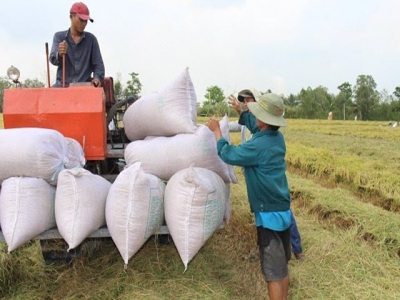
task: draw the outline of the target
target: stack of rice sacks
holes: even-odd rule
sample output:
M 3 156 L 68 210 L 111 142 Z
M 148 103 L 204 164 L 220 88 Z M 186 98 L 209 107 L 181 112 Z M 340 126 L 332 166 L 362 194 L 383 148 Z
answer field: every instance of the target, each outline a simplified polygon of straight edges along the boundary
M 125 150 L 125 160 L 128 168 L 122 172 L 138 172 L 157 177 L 162 182 L 154 182 L 154 186 L 158 185 L 157 198 L 160 194 L 160 205 L 152 210 L 157 213 L 156 219 L 163 214 L 170 233 L 186 270 L 189 263 L 208 239 L 223 222 L 229 221 L 230 211 L 229 192 L 231 183 L 237 183 L 237 178 L 233 167 L 224 163 L 217 155 L 216 141 L 214 135 L 206 126 L 197 124 L 197 98 L 187 67 L 177 78 L 158 92 L 142 97 L 128 108 L 123 119 L 126 134 L 131 141 Z M 106 219 L 110 234 L 117 246 L 126 264 L 131 256 L 137 251 L 139 245 L 133 245 L 139 238 L 134 233 L 131 223 L 135 223 L 140 214 L 133 209 L 140 197 L 128 197 L 128 192 L 113 193 L 115 182 L 110 191 L 106 206 Z M 228 118 L 225 116 L 220 122 L 223 136 L 229 140 Z M 119 206 L 126 206 L 132 215 L 124 214 L 123 216 L 114 209 Z M 151 230 L 142 230 L 142 245 Z M 125 203 L 116 204 L 118 199 L 126 198 Z M 148 219 L 140 224 L 156 224 Z M 165 189 L 160 183 L 166 182 Z M 130 174 L 134 179 L 137 174 Z M 153 202 L 150 206 L 155 206 Z
M 224 163 L 218 158 L 214 134 L 205 126 L 197 124 L 197 98 L 188 70 L 186 68 L 177 78 L 158 92 L 141 98 L 129 107 L 124 116 L 124 125 L 128 138 L 132 141 L 125 150 L 126 167 L 112 184 L 102 177 L 91 173 L 83 168 L 86 163 L 82 147 L 77 141 L 65 137 L 56 130 L 37 128 L 0 129 L 0 227 L 10 252 L 49 229 L 57 227 L 60 234 L 67 243 L 69 249 L 75 248 L 100 227 L 106 224 L 126 266 L 131 257 L 138 251 L 151 235 L 156 234 L 165 220 L 186 270 L 189 263 L 212 234 L 224 222 L 228 222 L 230 214 L 229 192 L 231 182 L 236 183 L 237 179 L 233 167 Z M 220 121 L 223 136 L 229 140 L 228 120 L 226 116 Z
M 1 230 L 10 252 L 49 229 L 57 227 L 70 248 L 74 248 L 96 229 L 105 224 L 105 203 L 110 183 L 99 176 L 94 175 L 82 168 L 86 162 L 82 147 L 77 141 L 65 137 L 56 130 L 41 128 L 0 129 L 0 182 L 1 186 L 0 199 L 0 218 Z

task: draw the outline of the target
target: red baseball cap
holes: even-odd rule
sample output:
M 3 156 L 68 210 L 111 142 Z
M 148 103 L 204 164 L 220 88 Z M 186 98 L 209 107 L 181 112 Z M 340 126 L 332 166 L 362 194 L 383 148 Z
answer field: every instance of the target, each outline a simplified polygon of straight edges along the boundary
M 94 20 L 90 18 L 89 11 L 88 7 L 85 4 L 81 2 L 77 2 L 73 4 L 70 10 L 70 13 L 76 13 L 79 17 L 80 18 L 84 20 L 90 20 L 92 23 L 93 21 Z

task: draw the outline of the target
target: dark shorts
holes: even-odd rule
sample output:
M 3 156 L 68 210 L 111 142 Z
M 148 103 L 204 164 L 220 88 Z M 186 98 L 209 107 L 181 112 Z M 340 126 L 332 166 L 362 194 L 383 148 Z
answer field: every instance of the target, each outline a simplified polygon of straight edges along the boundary
M 288 262 L 291 257 L 290 232 L 290 228 L 284 231 L 276 231 L 262 227 L 257 227 L 258 242 L 260 253 L 260 259 L 262 272 L 266 281 L 279 281 L 284 279 L 288 274 Z

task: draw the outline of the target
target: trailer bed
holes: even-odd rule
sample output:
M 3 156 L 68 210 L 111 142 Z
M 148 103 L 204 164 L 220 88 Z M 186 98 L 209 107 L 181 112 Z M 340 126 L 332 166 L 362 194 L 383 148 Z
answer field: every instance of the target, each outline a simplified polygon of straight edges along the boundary
M 57 228 L 53 228 L 53 229 L 48 230 L 37 236 L 35 239 L 43 240 L 52 239 L 62 239 L 62 237 L 59 232 Z M 91 234 L 88 238 L 98 238 L 111 237 L 111 236 L 107 227 L 103 226 Z M 162 225 L 156 234 L 158 235 L 169 234 L 168 226 L 164 225 Z M 6 241 L 5 240 L 1 230 L 0 232 L 0 242 Z

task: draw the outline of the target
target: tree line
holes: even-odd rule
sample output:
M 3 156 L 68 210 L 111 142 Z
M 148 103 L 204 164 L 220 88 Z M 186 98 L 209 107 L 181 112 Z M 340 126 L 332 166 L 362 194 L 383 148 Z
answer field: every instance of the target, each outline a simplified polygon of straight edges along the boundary
M 389 120 L 400 121 L 400 86 L 396 87 L 392 94 L 385 90 L 379 92 L 375 81 L 371 75 L 359 75 L 354 86 L 347 82 L 343 83 L 336 88 L 340 91 L 336 94 L 329 93 L 327 88 L 323 86 L 302 88 L 298 94 L 281 95 L 286 105 L 285 114 L 285 118 L 322 119 L 326 119 L 329 113 L 332 113 L 334 119 L 343 120 Z M 217 86 L 211 86 L 207 90 L 204 96 L 206 100 L 199 106 L 199 114 L 203 116 L 219 115 L 220 116 L 224 114 L 232 115 L 236 115 L 235 111 L 229 108 L 223 90 Z M 271 90 L 265 90 L 265 92 L 271 92 Z
M 297 94 L 281 95 L 286 105 L 285 118 L 321 119 L 326 119 L 329 113 L 332 113 L 333 119 L 346 120 L 387 120 L 400 121 L 400 86 L 396 87 L 392 94 L 385 90 L 379 92 L 375 81 L 371 75 L 359 75 L 354 86 L 347 82 L 343 83 L 337 87 L 339 92 L 336 94 L 329 93 L 327 88 L 323 86 L 302 88 Z M 236 111 L 229 107 L 226 100 L 229 95 L 225 95 L 223 90 L 219 86 L 215 85 L 207 88 L 204 101 L 198 104 L 198 114 L 201 116 L 222 116 L 227 113 L 230 116 L 237 116 Z M 119 72 L 114 82 L 114 94 L 117 101 L 124 99 L 131 95 L 140 95 L 142 88 L 138 73 L 132 72 L 129 75 L 129 79 L 124 85 L 121 81 L 121 75 Z M 13 84 L 5 77 L 0 77 L 0 113 L 3 113 L 3 105 L 4 89 L 9 88 Z M 26 79 L 21 86 L 32 88 L 46 86 L 42 81 L 36 79 Z M 267 89 L 263 92 L 271 92 L 271 90 Z
M 296 95 L 291 94 L 287 97 L 284 97 L 287 107 L 285 115 L 290 118 L 325 119 L 330 111 L 335 119 L 346 120 L 352 119 L 365 120 L 400 120 L 400 86 L 396 87 L 392 94 L 385 90 L 379 92 L 375 81 L 371 75 L 359 75 L 353 88 L 349 82 L 345 82 L 338 86 L 339 93 L 335 95 L 328 92 L 327 88 L 320 86 L 314 89 L 309 88 L 303 89 Z

